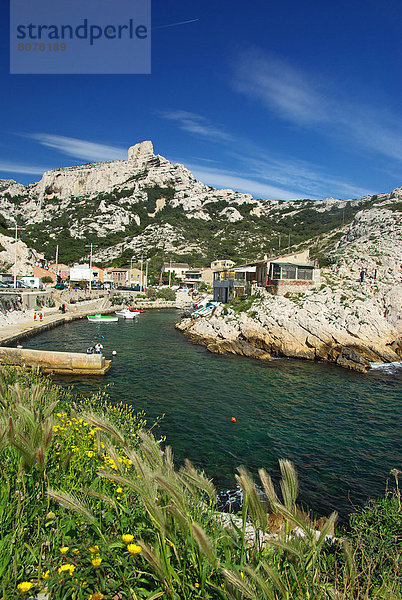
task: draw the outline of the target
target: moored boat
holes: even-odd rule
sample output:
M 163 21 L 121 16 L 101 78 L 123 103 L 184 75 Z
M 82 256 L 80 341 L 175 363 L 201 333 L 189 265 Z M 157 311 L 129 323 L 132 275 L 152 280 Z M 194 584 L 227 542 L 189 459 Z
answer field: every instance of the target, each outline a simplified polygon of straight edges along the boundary
M 118 317 L 117 316 L 109 315 L 96 314 L 94 315 L 88 315 L 87 318 L 90 322 L 106 322 L 104 323 L 110 322 L 114 322 L 118 321 Z
M 116 311 L 115 314 L 120 317 L 122 317 L 126 319 L 134 319 L 139 314 L 136 312 L 134 312 L 128 309 L 121 309 L 123 310 Z

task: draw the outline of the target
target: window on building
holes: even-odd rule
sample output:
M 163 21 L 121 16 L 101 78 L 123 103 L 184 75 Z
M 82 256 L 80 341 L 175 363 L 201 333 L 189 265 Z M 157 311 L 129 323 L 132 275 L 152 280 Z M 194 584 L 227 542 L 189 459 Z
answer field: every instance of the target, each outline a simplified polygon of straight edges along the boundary
M 282 279 L 296 279 L 296 266 L 290 265 L 283 265 L 282 268 Z
M 280 265 L 276 264 L 274 264 L 272 270 L 272 279 L 281 279 L 281 269 Z
M 305 280 L 310 280 L 310 282 L 313 278 L 313 269 L 305 267 L 298 267 L 298 279 Z

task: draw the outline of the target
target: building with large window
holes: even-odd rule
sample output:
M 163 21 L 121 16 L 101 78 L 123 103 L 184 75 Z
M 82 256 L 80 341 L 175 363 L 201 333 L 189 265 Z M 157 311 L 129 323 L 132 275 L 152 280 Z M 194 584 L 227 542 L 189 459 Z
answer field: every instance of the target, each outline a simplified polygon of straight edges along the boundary
M 260 287 L 275 295 L 284 295 L 288 293 L 297 293 L 309 289 L 318 285 L 320 278 L 320 271 L 317 264 L 309 258 L 309 250 L 304 250 L 296 253 L 276 256 L 237 267 L 214 272 L 214 301 L 228 302 L 235 297 L 246 295 L 251 292 L 253 287 Z

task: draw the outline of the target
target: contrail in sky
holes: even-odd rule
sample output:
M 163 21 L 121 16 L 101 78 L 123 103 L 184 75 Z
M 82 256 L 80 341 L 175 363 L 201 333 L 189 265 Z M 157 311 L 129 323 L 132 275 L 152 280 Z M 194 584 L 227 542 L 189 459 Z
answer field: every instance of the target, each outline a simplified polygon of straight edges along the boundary
M 196 22 L 200 20 L 201 19 L 197 18 L 195 19 L 190 20 L 179 22 L 178 22 L 171 24 L 154 27 L 151 29 L 159 29 L 172 27 L 186 24 Z

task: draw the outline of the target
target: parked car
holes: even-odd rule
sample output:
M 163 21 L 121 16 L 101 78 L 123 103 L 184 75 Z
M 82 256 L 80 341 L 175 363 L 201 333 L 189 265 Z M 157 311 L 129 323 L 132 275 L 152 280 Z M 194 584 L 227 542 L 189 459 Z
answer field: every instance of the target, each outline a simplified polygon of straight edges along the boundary
M 25 283 L 26 282 L 20 281 L 18 280 L 16 283 L 16 287 L 18 288 L 31 289 L 30 286 Z M 13 285 L 12 287 L 14 287 Z
M 66 285 L 62 283 L 59 283 L 54 286 L 54 289 L 61 290 L 65 289 L 66 287 Z

